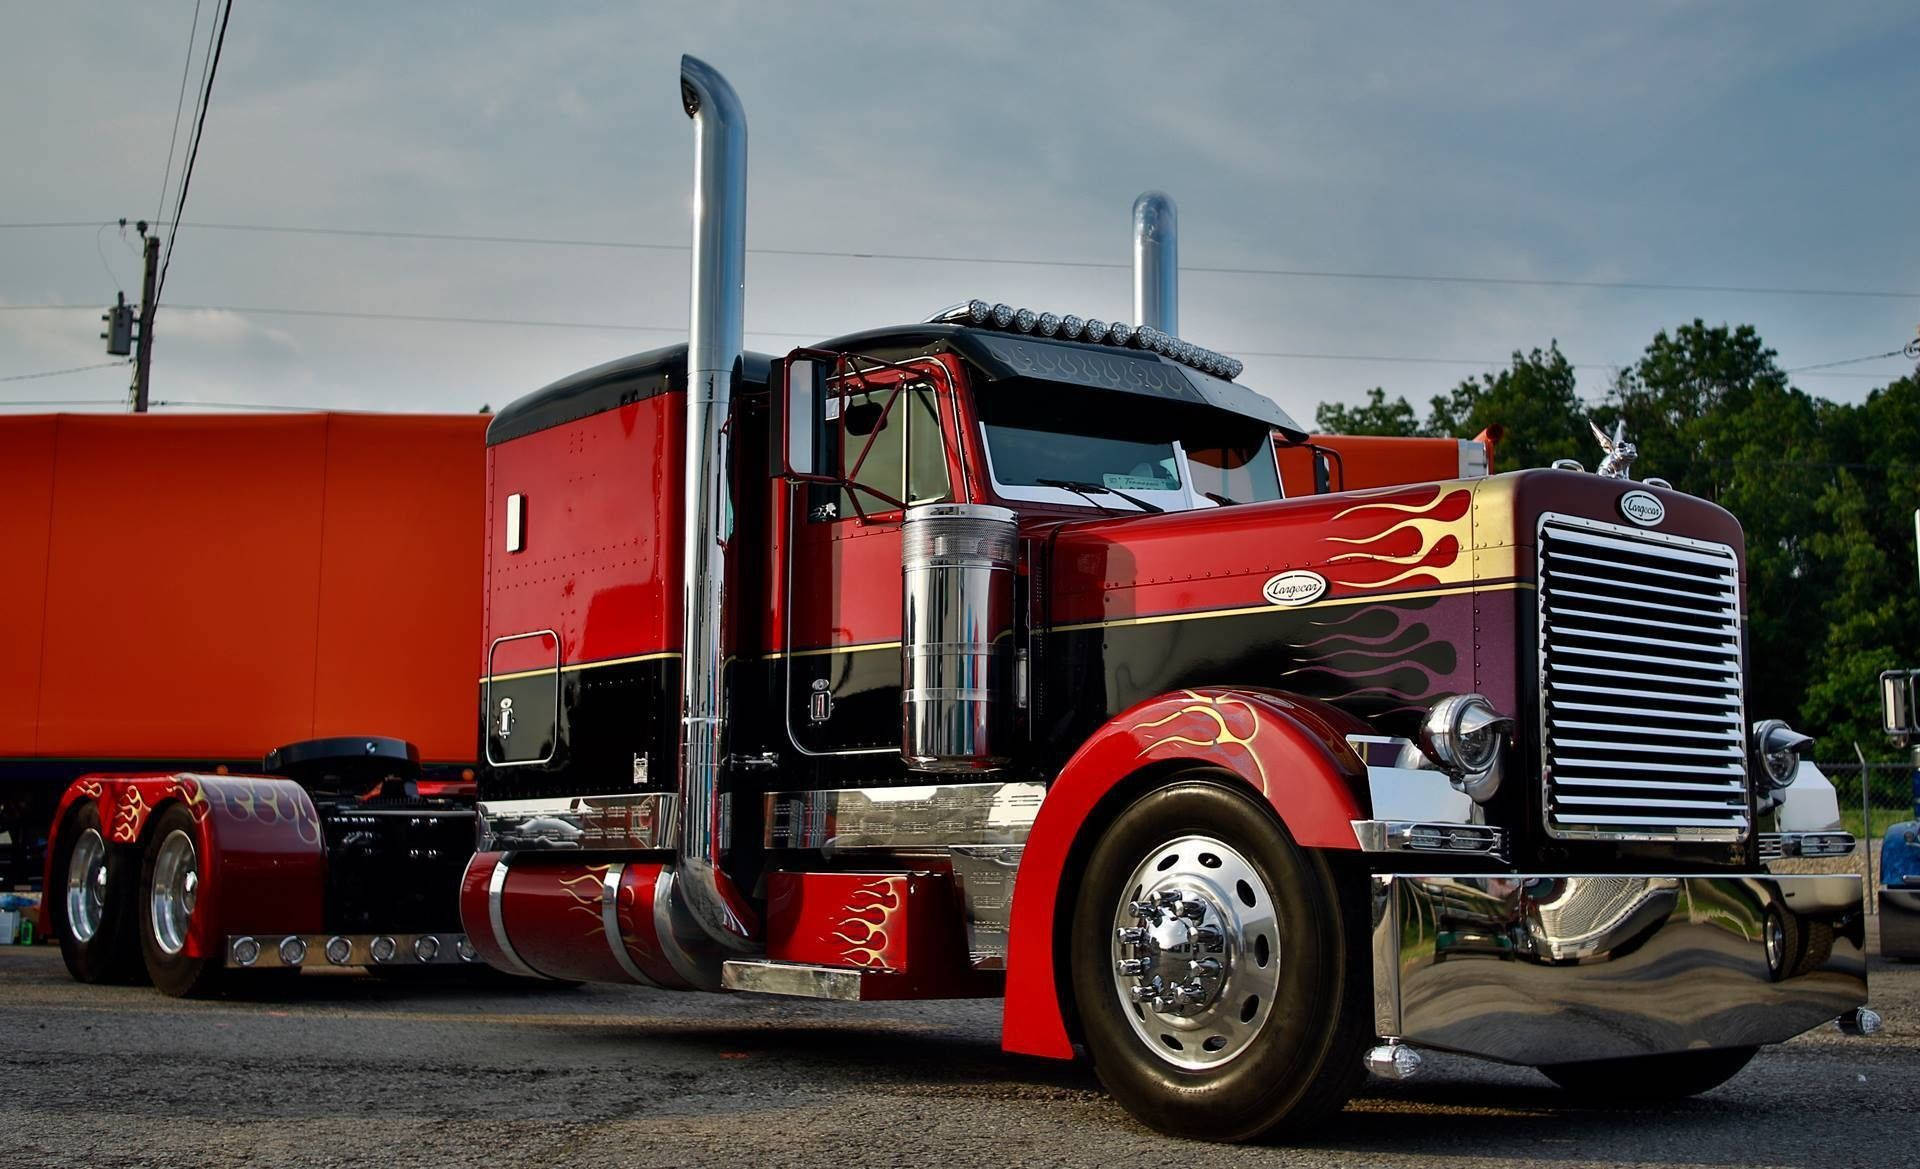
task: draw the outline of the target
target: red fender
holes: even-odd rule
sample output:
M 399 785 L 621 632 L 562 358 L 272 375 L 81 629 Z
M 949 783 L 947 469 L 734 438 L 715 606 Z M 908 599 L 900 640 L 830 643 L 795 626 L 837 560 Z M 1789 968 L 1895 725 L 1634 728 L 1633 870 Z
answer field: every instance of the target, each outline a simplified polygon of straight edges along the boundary
M 1350 822 L 1365 817 L 1366 768 L 1343 736 L 1368 732 L 1364 723 L 1325 704 L 1259 689 L 1203 688 L 1176 692 L 1138 704 L 1109 721 L 1075 753 L 1049 788 L 1023 853 L 1012 902 L 1002 1040 L 1004 1050 L 1053 1058 L 1072 1058 L 1055 966 L 1056 922 L 1068 858 L 1091 813 L 1117 785 L 1150 764 L 1184 761 L 1231 771 L 1268 800 L 1295 842 L 1304 847 L 1353 850 L 1359 847 Z
M 109 845 L 128 847 L 142 844 L 146 827 L 154 815 L 175 802 L 187 806 L 194 818 L 203 877 L 183 952 L 195 958 L 221 954 L 226 936 L 237 933 L 316 933 L 324 930 L 325 848 L 318 814 L 306 792 L 296 783 L 282 778 L 186 774 L 86 775 L 69 786 L 56 811 L 43 889 L 54 889 L 53 859 L 71 807 L 85 799 L 96 802 Z

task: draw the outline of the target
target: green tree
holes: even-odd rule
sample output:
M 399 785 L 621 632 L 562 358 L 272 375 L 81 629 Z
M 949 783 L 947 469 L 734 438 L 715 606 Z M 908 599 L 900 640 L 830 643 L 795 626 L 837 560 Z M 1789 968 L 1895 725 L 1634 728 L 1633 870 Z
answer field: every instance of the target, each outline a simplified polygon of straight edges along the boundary
M 1489 426 L 1502 426 L 1506 433 L 1497 447 L 1496 462 L 1500 471 L 1549 466 L 1557 458 L 1577 458 L 1590 466 L 1597 453 L 1576 388 L 1574 370 L 1554 341 L 1546 350 L 1514 351 L 1510 368 L 1464 380 L 1447 394 L 1434 397 L 1424 433 L 1470 439 Z
M 1388 402 L 1384 388 L 1377 387 L 1368 391 L 1365 405 L 1352 406 L 1336 403 L 1323 403 L 1316 410 L 1316 427 L 1322 434 L 1411 436 L 1421 433 L 1417 418 L 1411 406 L 1403 396 Z

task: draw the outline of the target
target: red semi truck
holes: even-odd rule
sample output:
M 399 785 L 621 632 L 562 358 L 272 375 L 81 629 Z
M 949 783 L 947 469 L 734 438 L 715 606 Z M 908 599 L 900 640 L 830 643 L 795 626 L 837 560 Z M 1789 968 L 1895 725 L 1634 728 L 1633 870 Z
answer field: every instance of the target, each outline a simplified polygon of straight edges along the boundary
M 683 59 L 680 97 L 698 138 L 690 341 L 585 370 L 511 404 L 488 426 L 479 708 L 479 842 L 459 891 L 466 936 L 485 961 L 521 976 L 858 1000 L 1003 995 L 1006 1049 L 1056 1059 L 1085 1051 L 1116 1098 L 1159 1129 L 1222 1141 L 1297 1129 L 1338 1108 L 1368 1067 L 1406 1075 L 1422 1046 L 1535 1067 L 1584 1095 L 1689 1095 L 1735 1075 L 1756 1050 L 1832 1019 L 1869 1028 L 1858 877 L 1774 872 L 1775 861 L 1852 848 L 1845 835 L 1781 832 L 1803 739 L 1776 721 L 1747 725 L 1743 539 L 1735 519 L 1709 502 L 1616 475 L 1550 470 L 1288 497 L 1270 436 L 1308 437 L 1224 356 L 1177 338 L 1167 316 L 1128 326 L 972 302 L 928 322 L 875 329 L 774 358 L 742 350 L 746 132 L 738 97 L 710 66 Z M 203 928 L 205 957 L 244 969 L 286 965 L 283 936 Z
M 0 826 L 14 883 L 47 871 L 45 912 L 77 972 L 90 977 L 153 977 L 164 987 L 207 986 L 224 965 L 197 952 L 225 953 L 224 937 L 182 946 L 177 922 L 146 920 L 147 962 L 132 904 L 144 868 L 178 875 L 177 917 L 194 901 L 193 927 L 313 934 L 365 964 L 377 938 L 389 936 L 409 962 L 421 934 L 457 963 L 460 931 L 453 891 L 472 840 L 474 746 L 467 675 L 478 621 L 480 450 L 486 417 L 312 414 L 279 417 L 25 416 L 0 419 L 0 544 L 11 552 L 0 578 Z M 183 847 L 206 864 L 187 881 Z M 392 729 L 410 741 L 367 737 L 368 729 Z M 51 858 L 39 845 L 57 823 Z M 285 782 L 260 780 L 263 762 Z

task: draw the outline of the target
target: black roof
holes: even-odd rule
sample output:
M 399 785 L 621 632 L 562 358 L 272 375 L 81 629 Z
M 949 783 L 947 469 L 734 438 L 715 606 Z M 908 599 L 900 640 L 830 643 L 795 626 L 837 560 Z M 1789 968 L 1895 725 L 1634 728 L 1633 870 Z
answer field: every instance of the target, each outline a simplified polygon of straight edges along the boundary
M 487 429 L 487 444 L 494 445 L 667 392 L 685 392 L 687 345 L 682 343 L 620 358 L 573 374 L 513 401 L 494 416 Z M 770 356 L 749 351 L 744 354 L 744 381 L 764 388 L 770 375 Z
M 1034 379 L 1207 406 L 1257 421 L 1298 441 L 1307 435 L 1275 401 L 1251 389 L 1184 365 L 1153 352 L 943 323 L 925 323 L 868 330 L 824 341 L 813 348 L 861 353 L 895 360 L 946 352 L 956 353 L 992 381 L 1014 378 Z M 568 376 L 511 403 L 495 415 L 486 432 L 490 446 L 667 392 L 685 392 L 687 344 L 681 343 L 617 359 Z M 744 379 L 748 387 L 765 387 L 770 376 L 770 356 L 750 351 L 744 355 Z
M 990 382 L 1015 377 L 1114 391 L 1208 406 L 1261 422 L 1297 441 L 1307 434 L 1275 401 L 1249 388 L 1195 369 L 1153 352 L 946 323 L 925 323 L 863 331 L 824 342 L 816 348 L 864 353 L 893 359 L 952 351 L 983 372 Z

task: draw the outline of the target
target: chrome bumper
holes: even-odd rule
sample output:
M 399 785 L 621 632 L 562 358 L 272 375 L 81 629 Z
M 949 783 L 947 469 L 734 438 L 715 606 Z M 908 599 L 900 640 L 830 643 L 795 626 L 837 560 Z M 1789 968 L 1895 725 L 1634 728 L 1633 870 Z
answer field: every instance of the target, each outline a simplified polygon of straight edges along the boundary
M 1782 1042 L 1866 1002 L 1861 880 L 1853 876 L 1497 876 L 1381 875 L 1373 878 L 1373 936 L 1376 1030 L 1382 1037 L 1517 1064 L 1536 1065 Z

